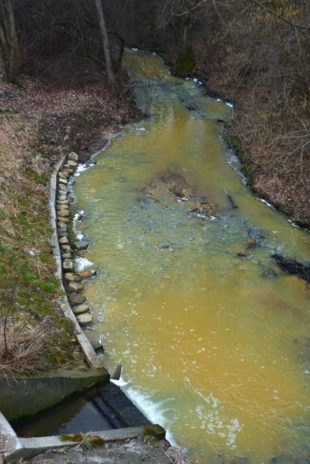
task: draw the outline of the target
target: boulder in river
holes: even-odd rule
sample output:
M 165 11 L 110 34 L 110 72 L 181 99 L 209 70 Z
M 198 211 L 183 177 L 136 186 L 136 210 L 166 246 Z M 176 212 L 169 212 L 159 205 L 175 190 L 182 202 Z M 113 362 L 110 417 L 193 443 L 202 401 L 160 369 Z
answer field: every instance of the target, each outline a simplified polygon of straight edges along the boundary
M 89 243 L 87 241 L 81 240 L 82 241 L 73 242 L 75 243 L 71 244 L 72 249 L 79 251 L 86 250 L 88 247 Z
M 86 313 L 89 309 L 89 305 L 85 303 L 83 304 L 74 306 L 72 310 L 73 310 L 74 314 L 78 315 Z
M 262 276 L 266 278 L 274 278 L 278 276 L 278 275 L 274 269 L 270 268 L 268 269 L 267 270 L 263 272 Z
M 65 280 L 66 280 L 70 282 L 77 282 L 81 280 L 80 276 L 74 273 L 66 273 L 65 276 Z
M 69 291 L 76 292 L 83 292 L 85 289 L 85 285 L 83 283 L 79 282 L 70 282 L 68 286 Z
M 255 237 L 254 236 L 250 236 L 247 241 L 247 247 L 249 248 L 253 248 L 257 245 L 257 241 Z
M 79 293 L 73 293 L 68 295 L 68 299 L 71 305 L 72 303 L 73 307 L 74 305 L 78 305 L 82 304 L 86 301 L 86 297 L 83 294 Z
M 236 256 L 241 258 L 248 259 L 252 258 L 252 254 L 250 252 L 244 251 L 240 251 L 236 253 Z
M 77 273 L 80 278 L 85 279 L 91 278 L 94 274 L 95 276 L 95 272 L 90 270 L 85 270 L 81 271 Z
M 86 313 L 77 316 L 77 319 L 80 325 L 83 326 L 91 324 L 93 320 L 93 318 L 92 314 Z

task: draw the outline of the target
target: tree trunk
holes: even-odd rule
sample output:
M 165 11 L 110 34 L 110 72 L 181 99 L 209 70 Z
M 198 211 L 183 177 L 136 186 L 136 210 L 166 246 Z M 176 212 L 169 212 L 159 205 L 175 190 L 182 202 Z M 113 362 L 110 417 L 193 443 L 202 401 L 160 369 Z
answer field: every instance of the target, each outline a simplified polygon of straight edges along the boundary
M 10 78 L 14 77 L 14 76 L 19 65 L 19 50 L 16 32 L 15 23 L 14 11 L 13 4 L 13 0 L 7 0 L 7 17 L 9 28 L 9 35 L 8 40 L 10 48 L 8 67 L 8 73 Z
M 110 46 L 108 34 L 106 26 L 106 23 L 103 11 L 101 0 L 95 0 L 96 7 L 98 15 L 99 22 L 104 52 L 105 60 L 108 76 L 108 80 L 111 87 L 115 88 L 116 84 L 116 80 L 114 74 L 111 56 Z
M 7 79 L 7 74 L 5 65 L 3 55 L 1 47 L 0 49 L 0 79 L 5 80 Z
M 19 65 L 19 49 L 15 26 L 14 7 L 13 0 L 7 0 L 1 3 L 1 11 L 0 20 L 2 21 L 0 24 L 0 73 L 4 79 L 8 78 L 10 79 L 14 78 Z

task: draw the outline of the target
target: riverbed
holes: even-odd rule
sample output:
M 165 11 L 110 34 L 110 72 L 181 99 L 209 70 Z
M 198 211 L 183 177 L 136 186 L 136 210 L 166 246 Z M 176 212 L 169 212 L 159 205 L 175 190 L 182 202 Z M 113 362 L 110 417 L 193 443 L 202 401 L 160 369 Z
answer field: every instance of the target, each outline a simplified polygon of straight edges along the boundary
M 303 280 L 283 274 L 271 257 L 273 252 L 305 262 L 310 260 L 310 234 L 297 227 L 269 205 L 253 196 L 240 173 L 238 160 L 224 145 L 221 139 L 222 123 L 233 117 L 233 106 L 206 97 L 198 80 L 174 78 L 158 56 L 127 49 L 124 59 L 133 79 L 137 105 L 145 116 L 141 122 L 131 125 L 114 137 L 106 149 L 96 157 L 96 164 L 77 176 L 74 188 L 77 199 L 76 209 L 85 210 L 84 221 L 76 223 L 77 231 L 87 236 L 91 246 L 85 255 L 98 275 L 87 283 L 86 295 L 94 313 L 95 322 L 88 334 L 91 339 L 104 339 L 106 364 L 111 371 L 119 364 L 123 365 L 122 379 L 126 393 L 137 403 L 151 420 L 165 427 L 172 442 L 188 449 L 189 454 L 200 462 L 215 462 L 219 456 L 247 456 L 253 463 L 268 462 L 273 458 L 290 452 L 299 459 L 310 453 L 310 332 L 309 289 Z

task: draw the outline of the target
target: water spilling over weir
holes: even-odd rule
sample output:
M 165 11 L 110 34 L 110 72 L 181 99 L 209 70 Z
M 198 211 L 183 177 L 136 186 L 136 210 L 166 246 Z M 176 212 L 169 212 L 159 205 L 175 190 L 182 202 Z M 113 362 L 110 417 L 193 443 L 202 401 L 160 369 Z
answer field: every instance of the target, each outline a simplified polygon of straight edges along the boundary
M 219 121 L 232 117 L 232 109 L 223 103 L 212 100 L 203 95 L 199 83 L 174 78 L 158 57 L 136 51 L 127 51 L 124 60 L 134 78 L 137 105 L 147 117 L 141 122 L 128 127 L 96 158 L 97 164 L 77 177 L 74 189 L 77 196 L 77 208 L 85 211 L 85 219 L 76 226 L 90 240 L 90 249 L 84 256 L 97 267 L 98 276 L 87 283 L 86 295 L 94 311 L 95 323 L 88 337 L 97 339 L 103 334 L 106 352 L 105 359 L 110 370 L 122 363 L 127 394 L 140 405 L 150 419 L 163 425 L 177 444 L 188 448 L 190 455 L 202 462 L 215 462 L 217 456 L 247 456 L 253 463 L 270 462 L 272 458 L 289 453 L 298 458 L 304 458 L 310 453 L 310 331 L 309 290 L 304 282 L 293 276 L 284 275 L 270 257 L 274 252 L 304 261 L 310 260 L 310 238 L 308 233 L 295 227 L 284 217 L 253 196 L 236 171 L 238 163 L 221 142 Z

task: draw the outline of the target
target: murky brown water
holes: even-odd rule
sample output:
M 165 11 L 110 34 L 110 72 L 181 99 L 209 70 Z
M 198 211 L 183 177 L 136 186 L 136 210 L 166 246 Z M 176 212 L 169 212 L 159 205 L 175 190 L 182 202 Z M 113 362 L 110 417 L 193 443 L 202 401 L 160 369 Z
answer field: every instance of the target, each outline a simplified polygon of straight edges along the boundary
M 137 103 L 144 113 L 155 116 L 129 127 L 113 139 L 109 147 L 96 158 L 98 164 L 77 178 L 74 189 L 78 199 L 77 208 L 85 211 L 85 221 L 77 224 L 77 229 L 87 235 L 91 245 L 85 256 L 94 263 L 100 274 L 88 283 L 86 293 L 94 311 L 95 321 L 90 338 L 104 337 L 106 363 L 111 370 L 120 362 L 123 366 L 123 377 L 128 383 L 124 388 L 152 419 L 164 426 L 177 444 L 188 448 L 190 455 L 204 462 L 212 462 L 217 454 L 249 456 L 253 463 L 268 462 L 275 456 L 289 452 L 300 458 L 310 452 L 310 400 L 309 396 L 310 366 L 310 291 L 302 281 L 290 276 L 264 277 L 264 272 L 270 268 L 279 271 L 270 258 L 275 251 L 303 261 L 310 260 L 310 239 L 307 233 L 294 227 L 281 215 L 253 197 L 239 176 L 227 162 L 233 160 L 218 136 L 222 127 L 215 121 L 230 118 L 233 110 L 223 103 L 211 100 L 202 95 L 199 84 L 173 78 L 158 57 L 128 50 L 124 59 L 136 79 Z M 247 249 L 249 237 L 256 237 L 258 246 Z M 252 254 L 248 260 L 235 255 L 241 250 Z M 239 209 L 232 209 L 227 194 L 231 195 Z

